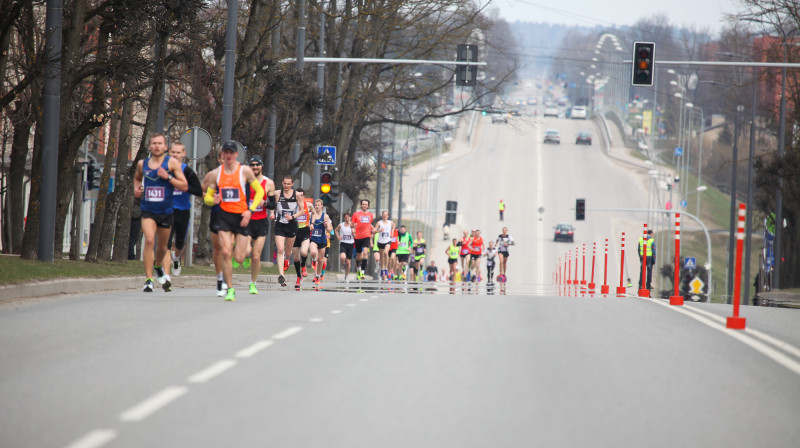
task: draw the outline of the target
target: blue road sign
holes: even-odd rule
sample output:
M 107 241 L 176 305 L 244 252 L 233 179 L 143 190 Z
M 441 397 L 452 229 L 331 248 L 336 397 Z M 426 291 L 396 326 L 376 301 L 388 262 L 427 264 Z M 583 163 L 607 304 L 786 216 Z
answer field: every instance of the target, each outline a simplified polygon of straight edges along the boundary
M 318 149 L 317 165 L 336 165 L 336 147 L 332 146 L 318 146 L 317 151 Z
M 683 150 L 681 147 L 676 147 L 674 150 L 675 157 L 676 156 L 682 156 Z
M 687 206 L 688 205 L 686 200 L 682 200 L 680 204 L 681 208 L 685 209 Z
M 684 268 L 687 269 L 696 269 L 696 258 L 694 257 L 685 257 L 684 260 Z

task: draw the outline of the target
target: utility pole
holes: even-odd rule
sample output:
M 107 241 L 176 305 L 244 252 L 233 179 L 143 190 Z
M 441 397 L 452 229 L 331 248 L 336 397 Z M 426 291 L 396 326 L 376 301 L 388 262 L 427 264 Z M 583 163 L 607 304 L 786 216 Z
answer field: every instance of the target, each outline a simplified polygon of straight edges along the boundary
M 228 8 L 226 38 L 225 67 L 222 112 L 222 122 L 221 137 L 222 143 L 231 140 L 232 136 L 233 101 L 234 85 L 237 32 L 238 0 L 227 0 Z

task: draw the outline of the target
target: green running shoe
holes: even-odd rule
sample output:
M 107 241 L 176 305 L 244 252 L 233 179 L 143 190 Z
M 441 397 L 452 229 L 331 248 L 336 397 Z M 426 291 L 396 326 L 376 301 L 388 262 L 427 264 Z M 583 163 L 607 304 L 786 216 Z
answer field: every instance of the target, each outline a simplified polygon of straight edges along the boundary
M 235 301 L 235 292 L 234 288 L 229 288 L 227 291 L 227 293 L 224 300 L 227 301 Z
M 236 260 L 232 260 L 232 267 L 235 269 L 240 267 L 241 265 Z
M 242 267 L 246 269 L 250 268 L 251 264 L 251 258 L 249 257 L 247 257 L 243 260 Z
M 249 286 L 249 293 L 252 294 L 258 294 L 258 291 L 256 287 L 256 283 L 255 282 L 251 282 Z

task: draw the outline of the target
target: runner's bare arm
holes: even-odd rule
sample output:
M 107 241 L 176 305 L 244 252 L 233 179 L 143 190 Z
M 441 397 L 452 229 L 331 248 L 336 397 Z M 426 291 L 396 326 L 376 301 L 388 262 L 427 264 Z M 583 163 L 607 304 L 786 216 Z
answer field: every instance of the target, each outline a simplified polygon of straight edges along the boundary
M 172 176 L 172 178 L 168 180 L 173 187 L 182 191 L 187 191 L 188 187 L 188 183 L 183 172 L 181 164 L 178 160 L 174 158 L 170 158 L 168 165 L 170 173 Z
M 143 175 L 143 162 L 141 159 L 137 164 L 137 168 L 134 177 L 134 196 L 139 199 L 142 195 L 143 187 L 142 183 Z

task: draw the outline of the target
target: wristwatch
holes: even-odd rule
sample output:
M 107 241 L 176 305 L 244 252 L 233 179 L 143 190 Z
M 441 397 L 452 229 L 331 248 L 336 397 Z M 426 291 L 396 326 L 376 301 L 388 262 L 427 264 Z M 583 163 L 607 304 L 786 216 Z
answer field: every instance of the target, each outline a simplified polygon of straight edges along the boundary
M 168 181 L 171 181 L 172 180 L 174 176 L 170 173 L 168 175 Z

